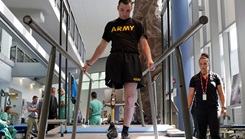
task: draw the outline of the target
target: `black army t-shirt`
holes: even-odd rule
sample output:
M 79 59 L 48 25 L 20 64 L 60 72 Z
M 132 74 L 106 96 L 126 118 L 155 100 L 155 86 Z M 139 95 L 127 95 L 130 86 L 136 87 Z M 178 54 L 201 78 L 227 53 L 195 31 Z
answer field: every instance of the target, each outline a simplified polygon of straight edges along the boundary
M 142 35 L 146 36 L 145 30 L 141 22 L 131 18 L 124 20 L 118 18 L 114 20 L 109 22 L 108 22 L 105 28 L 104 33 L 102 37 L 105 41 L 109 42 L 112 41 L 112 45 L 111 52 L 119 52 L 124 51 L 129 52 L 138 53 L 138 50 L 137 45 Z

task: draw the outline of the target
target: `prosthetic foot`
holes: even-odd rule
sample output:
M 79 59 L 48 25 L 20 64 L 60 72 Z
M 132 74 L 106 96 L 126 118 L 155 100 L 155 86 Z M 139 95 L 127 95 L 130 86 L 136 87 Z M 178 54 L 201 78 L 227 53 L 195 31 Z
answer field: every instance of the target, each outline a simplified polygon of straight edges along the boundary
M 108 139 L 113 139 L 117 138 L 118 134 L 117 130 L 114 124 L 115 123 L 111 123 L 110 126 L 107 131 L 107 135 Z

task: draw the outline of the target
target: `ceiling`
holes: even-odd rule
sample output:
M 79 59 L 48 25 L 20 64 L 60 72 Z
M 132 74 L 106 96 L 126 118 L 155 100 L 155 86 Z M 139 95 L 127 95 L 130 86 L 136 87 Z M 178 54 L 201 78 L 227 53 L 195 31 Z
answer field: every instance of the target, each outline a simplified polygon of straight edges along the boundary
M 118 17 L 117 6 L 119 0 L 73 0 L 68 2 L 70 2 L 70 6 L 73 13 L 81 34 L 84 43 L 86 48 L 86 58 L 87 60 L 91 58 L 98 44 L 100 43 L 104 28 L 107 22 L 114 19 Z M 41 11 L 45 19 L 44 22 L 39 23 L 54 39 L 59 40 L 59 23 L 57 18 L 53 10 L 49 1 L 43 0 L 2 0 L 9 8 L 21 22 L 24 15 L 29 14 L 33 15 L 33 13 L 37 13 Z M 101 57 L 107 57 L 109 54 L 110 48 L 109 46 L 106 50 Z M 44 50 L 50 51 L 50 46 L 49 46 Z M 46 44 L 43 41 L 42 44 Z
M 118 0 L 70 0 L 69 3 L 82 37 L 82 39 L 86 49 L 86 60 L 89 60 L 92 56 L 96 48 L 100 42 L 104 29 L 104 28 L 108 21 L 116 19 L 118 17 L 118 13 L 117 8 Z M 3 2 L 21 23 L 25 26 L 27 30 L 31 30 L 28 26 L 23 23 L 23 17 L 26 15 L 30 15 L 43 29 L 47 31 L 47 33 L 51 35 L 53 39 L 59 42 L 59 17 L 54 13 L 56 12 L 52 7 L 52 3 L 58 2 L 60 0 L 2 0 Z M 49 55 L 51 49 L 51 45 L 41 38 L 37 33 L 33 31 L 32 35 Z M 80 59 L 75 51 L 69 46 L 69 50 L 68 51 L 71 56 L 77 61 L 81 60 Z M 77 67 L 68 61 L 68 71 L 72 72 L 76 71 Z M 109 56 L 110 50 L 110 43 L 105 51 L 100 58 Z M 62 46 L 64 50 L 66 45 L 65 42 L 65 35 L 63 31 L 62 38 Z M 44 78 L 40 78 L 40 83 L 44 84 L 46 80 L 45 76 Z M 62 57 L 63 61 L 61 66 L 64 70 L 65 65 L 65 61 Z M 56 63 L 57 65 L 60 57 L 56 54 Z M 58 9 L 55 10 L 59 11 Z
M 79 27 L 87 50 L 87 59 L 90 59 L 96 48 L 100 42 L 103 34 L 104 28 L 107 22 L 114 19 L 118 17 L 117 7 L 118 3 L 118 0 L 72 0 L 74 1 L 70 1 L 70 3 Z M 106 51 L 105 51 L 101 57 L 105 57 L 109 55 L 110 47 L 107 47 Z

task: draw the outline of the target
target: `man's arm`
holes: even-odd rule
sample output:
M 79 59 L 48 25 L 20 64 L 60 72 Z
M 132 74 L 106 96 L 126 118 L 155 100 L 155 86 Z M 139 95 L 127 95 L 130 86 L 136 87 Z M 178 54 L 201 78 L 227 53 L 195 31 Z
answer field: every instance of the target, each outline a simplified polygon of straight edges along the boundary
M 29 106 L 27 110 L 30 112 L 38 112 L 37 108 L 33 108 Z
M 141 49 L 144 53 L 145 56 L 147 60 L 147 65 L 149 69 L 152 65 L 153 63 L 153 62 L 151 54 L 151 51 L 146 38 L 144 37 L 146 36 L 142 36 L 140 39 L 140 43 L 139 41 Z
M 86 63 L 83 68 L 85 72 L 90 68 L 90 66 L 94 64 L 102 54 L 103 53 L 105 49 L 108 44 L 108 42 L 103 39 L 102 39 L 100 43 L 97 47 L 92 57 L 89 61 L 87 65 Z
M 89 112 L 89 120 L 92 116 L 92 111 L 93 111 L 90 107 Z
M 61 107 L 64 107 L 65 106 L 65 102 L 63 100 L 60 104 Z

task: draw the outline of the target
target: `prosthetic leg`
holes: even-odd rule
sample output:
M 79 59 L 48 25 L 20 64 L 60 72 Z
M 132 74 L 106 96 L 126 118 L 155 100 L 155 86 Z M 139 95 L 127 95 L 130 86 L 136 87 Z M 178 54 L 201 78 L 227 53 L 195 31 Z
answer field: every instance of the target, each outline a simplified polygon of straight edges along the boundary
M 115 126 L 115 117 L 114 113 L 115 111 L 114 107 L 115 109 L 116 98 L 115 91 L 115 87 L 116 86 L 112 85 L 112 89 L 111 100 L 111 122 L 109 127 L 107 131 L 107 135 L 108 139 L 113 139 L 117 138 L 118 134 L 117 130 Z

